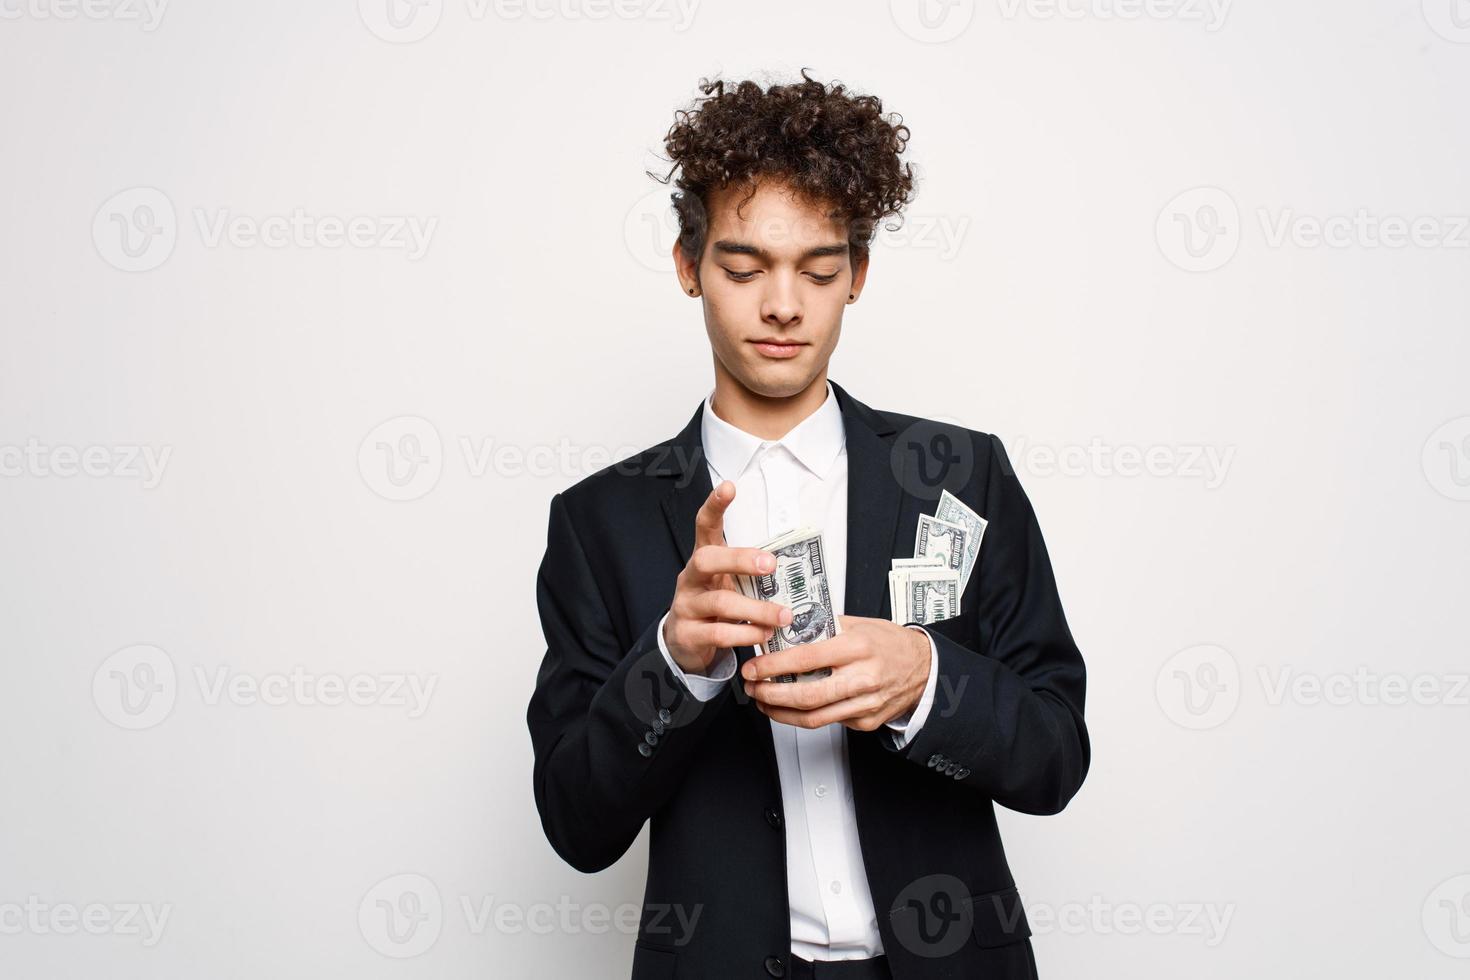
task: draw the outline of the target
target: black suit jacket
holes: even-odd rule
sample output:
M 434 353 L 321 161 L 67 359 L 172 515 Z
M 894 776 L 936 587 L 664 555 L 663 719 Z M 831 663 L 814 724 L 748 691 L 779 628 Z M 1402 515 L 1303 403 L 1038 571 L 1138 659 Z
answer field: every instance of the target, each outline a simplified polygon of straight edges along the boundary
M 674 676 L 659 651 L 655 631 L 693 546 L 695 514 L 712 488 L 700 438 L 703 403 L 678 436 L 587 477 L 551 499 L 547 545 L 535 588 L 547 649 L 526 714 L 534 751 L 534 794 L 545 834 L 558 855 L 580 871 L 592 873 L 614 864 L 651 819 L 649 867 L 633 966 L 633 980 L 781 977 L 790 971 L 790 944 L 781 795 L 770 722 L 743 692 L 739 673 L 709 702 L 699 702 Z M 992 803 L 1030 814 L 1058 813 L 1077 792 L 1089 767 L 1090 745 L 1084 722 L 1085 667 L 1066 623 L 1037 519 L 998 439 L 963 427 L 868 408 L 833 382 L 845 428 L 849 470 L 845 614 L 890 619 L 887 576 L 892 557 L 911 557 L 919 514 L 932 513 L 945 488 L 990 522 L 958 616 L 926 627 L 936 642 L 939 676 L 931 712 L 910 745 L 895 751 L 884 730 L 847 732 L 856 820 L 879 930 L 895 979 L 1035 977 L 1029 929 L 997 829 Z M 736 648 L 742 664 L 755 650 Z

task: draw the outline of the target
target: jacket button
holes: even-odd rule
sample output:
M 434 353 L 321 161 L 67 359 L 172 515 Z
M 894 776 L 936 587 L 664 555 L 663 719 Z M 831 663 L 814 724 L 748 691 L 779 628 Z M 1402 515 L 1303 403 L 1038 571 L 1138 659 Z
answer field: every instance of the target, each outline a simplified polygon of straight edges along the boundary
M 765 958 L 764 965 L 766 972 L 772 977 L 783 977 L 785 974 L 785 968 L 781 958 L 774 956 L 769 956 Z
M 638 745 L 638 750 L 641 755 L 645 757 L 650 757 L 652 753 L 652 747 L 644 742 L 640 742 Z
M 956 771 L 955 776 L 956 779 L 963 779 L 970 774 L 971 770 L 965 767 L 961 767 Z
M 658 742 L 658 737 L 653 731 L 647 731 L 644 736 L 644 740 L 648 746 L 655 746 Z
M 656 719 L 652 723 L 651 728 L 654 733 L 661 736 L 666 732 L 666 726 L 664 722 Z
M 958 767 L 955 763 L 949 762 L 943 770 L 946 775 L 952 775 L 957 771 Z
M 928 767 L 933 768 L 938 765 L 942 757 L 937 753 L 936 753 L 930 757 L 927 763 Z
M 666 724 L 671 721 L 671 712 L 666 708 L 660 708 L 657 714 L 658 720 Z
M 773 828 L 780 828 L 782 824 L 782 816 L 774 807 L 769 807 L 764 810 L 765 821 Z

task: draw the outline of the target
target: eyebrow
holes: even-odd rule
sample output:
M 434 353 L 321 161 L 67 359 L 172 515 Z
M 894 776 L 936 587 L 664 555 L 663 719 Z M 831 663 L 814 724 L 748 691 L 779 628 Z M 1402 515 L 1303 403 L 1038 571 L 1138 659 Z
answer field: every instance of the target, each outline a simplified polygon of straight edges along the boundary
M 771 254 L 764 249 L 749 243 L 722 239 L 713 243 L 712 248 L 719 253 L 733 255 L 749 255 L 768 263 L 772 260 Z M 847 254 L 849 247 L 847 242 L 815 246 L 802 254 L 798 260 Z

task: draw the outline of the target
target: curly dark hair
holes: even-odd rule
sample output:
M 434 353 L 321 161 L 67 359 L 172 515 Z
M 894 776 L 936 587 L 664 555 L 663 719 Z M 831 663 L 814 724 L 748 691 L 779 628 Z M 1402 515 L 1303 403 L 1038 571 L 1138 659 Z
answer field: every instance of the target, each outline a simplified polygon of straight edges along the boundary
M 727 90 L 724 80 L 700 79 L 699 88 L 705 95 L 690 109 L 679 109 L 663 143 L 673 165 L 666 176 L 647 175 L 665 184 L 679 171 L 671 198 L 678 221 L 680 249 L 695 263 L 704 251 L 710 192 L 732 186 L 749 188 L 736 210 L 750 200 L 763 176 L 788 182 L 802 199 L 823 208 L 847 227 L 851 261 L 856 265 L 866 258 L 878 221 L 900 212 L 914 194 L 913 166 L 899 160 L 910 134 L 898 113 L 885 114 L 879 97 L 851 93 L 840 81 L 826 85 L 809 77 L 803 67 L 800 81 L 763 88 L 753 80 L 740 81 Z

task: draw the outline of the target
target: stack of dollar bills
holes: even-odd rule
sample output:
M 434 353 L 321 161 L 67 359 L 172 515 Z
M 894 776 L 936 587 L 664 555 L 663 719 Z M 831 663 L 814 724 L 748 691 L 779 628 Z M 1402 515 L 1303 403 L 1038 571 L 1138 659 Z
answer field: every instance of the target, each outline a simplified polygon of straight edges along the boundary
M 961 597 L 974 566 L 987 522 L 948 491 L 944 490 L 934 515 L 921 514 L 917 527 L 913 559 L 895 558 L 889 573 L 890 605 L 893 622 L 928 624 L 959 615 Z
M 945 489 L 934 515 L 920 515 L 913 558 L 893 560 L 888 578 L 893 622 L 927 624 L 959 615 L 960 598 L 974 566 L 987 522 Z M 741 593 L 758 600 L 779 602 L 792 610 L 792 623 L 776 629 L 770 638 L 757 646 L 757 656 L 837 636 L 841 632 L 832 599 L 821 531 L 810 527 L 801 527 L 782 533 L 759 547 L 777 558 L 774 571 L 758 576 L 735 575 Z M 784 674 L 771 679 L 782 683 L 830 676 L 830 666 L 810 671 Z
M 776 628 L 770 638 L 757 647 L 757 654 L 772 653 L 840 635 L 840 630 L 829 587 L 826 556 L 823 549 L 821 532 L 810 527 L 801 527 L 782 533 L 760 547 L 776 556 L 776 567 L 772 572 L 758 576 L 736 575 L 737 583 L 743 594 L 760 600 L 777 602 L 792 609 L 792 621 L 788 626 Z M 771 678 L 781 682 L 816 679 L 833 673 L 829 666 L 798 674 L 790 673 Z

